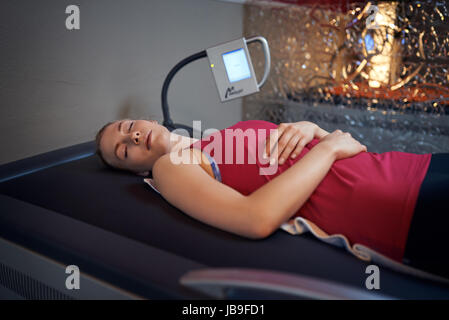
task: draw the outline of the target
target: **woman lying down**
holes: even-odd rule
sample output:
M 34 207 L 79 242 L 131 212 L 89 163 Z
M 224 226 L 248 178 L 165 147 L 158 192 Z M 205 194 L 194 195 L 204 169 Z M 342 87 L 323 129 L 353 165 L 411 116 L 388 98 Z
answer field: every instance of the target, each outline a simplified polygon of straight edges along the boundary
M 201 140 L 170 132 L 156 121 L 123 119 L 106 124 L 96 135 L 97 153 L 106 165 L 145 176 L 152 172 L 153 179 L 144 179 L 169 202 L 190 216 L 214 227 L 252 239 L 264 239 L 280 228 L 294 235 L 308 231 L 321 240 L 331 244 L 343 247 L 362 260 L 382 264 L 393 269 L 441 281 L 449 281 L 449 264 L 447 228 L 449 221 L 449 153 L 429 154 L 417 154 L 393 151 L 380 154 L 371 152 L 348 133 L 337 130 L 331 133 L 308 121 L 276 124 L 260 120 L 241 121 L 230 127 L 204 136 Z

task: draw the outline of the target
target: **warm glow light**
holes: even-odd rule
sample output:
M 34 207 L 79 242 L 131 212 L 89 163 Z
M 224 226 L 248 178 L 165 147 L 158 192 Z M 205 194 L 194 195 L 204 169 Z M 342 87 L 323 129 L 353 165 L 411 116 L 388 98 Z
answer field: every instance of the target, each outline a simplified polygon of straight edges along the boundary
M 370 87 L 376 88 L 388 85 L 390 81 L 391 68 L 393 60 L 393 51 L 394 31 L 393 29 L 386 27 L 395 23 L 396 15 L 396 9 L 397 3 L 389 2 L 383 2 L 377 4 L 379 10 L 375 17 L 375 23 L 380 27 L 376 31 L 372 33 L 372 40 L 374 43 L 374 52 L 378 48 L 382 48 L 381 52 L 371 57 L 370 62 L 372 67 L 368 76 L 369 80 L 368 82 Z M 386 34 L 389 36 L 385 39 Z

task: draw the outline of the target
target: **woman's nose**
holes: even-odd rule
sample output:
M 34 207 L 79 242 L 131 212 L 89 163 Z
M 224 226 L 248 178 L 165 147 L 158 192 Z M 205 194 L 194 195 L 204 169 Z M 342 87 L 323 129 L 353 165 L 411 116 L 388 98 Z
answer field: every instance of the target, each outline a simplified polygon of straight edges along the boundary
M 134 143 L 139 144 L 139 142 L 141 138 L 141 136 L 142 136 L 140 132 L 136 130 L 136 132 L 135 130 L 132 134 L 132 139 Z

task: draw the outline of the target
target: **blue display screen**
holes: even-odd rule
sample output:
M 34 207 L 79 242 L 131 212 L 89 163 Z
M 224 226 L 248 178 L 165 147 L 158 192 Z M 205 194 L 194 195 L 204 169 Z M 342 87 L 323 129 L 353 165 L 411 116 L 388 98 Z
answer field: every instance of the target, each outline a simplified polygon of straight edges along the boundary
M 227 74 L 230 82 L 234 82 L 249 78 L 251 77 L 251 73 L 245 52 L 243 48 L 223 54 L 222 55 Z

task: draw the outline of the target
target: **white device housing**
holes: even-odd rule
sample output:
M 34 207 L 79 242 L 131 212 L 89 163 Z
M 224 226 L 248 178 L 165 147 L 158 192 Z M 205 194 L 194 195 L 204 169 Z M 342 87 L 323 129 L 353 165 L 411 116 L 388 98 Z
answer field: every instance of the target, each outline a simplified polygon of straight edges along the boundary
M 254 93 L 259 91 L 260 87 L 264 84 L 268 76 L 270 69 L 270 54 L 268 44 L 265 38 L 261 37 L 255 37 L 248 39 L 242 38 L 218 45 L 206 50 L 210 65 L 217 87 L 221 102 L 227 101 Z M 256 77 L 246 43 L 257 41 L 262 44 L 265 57 L 265 68 L 264 75 L 260 83 L 257 83 Z

